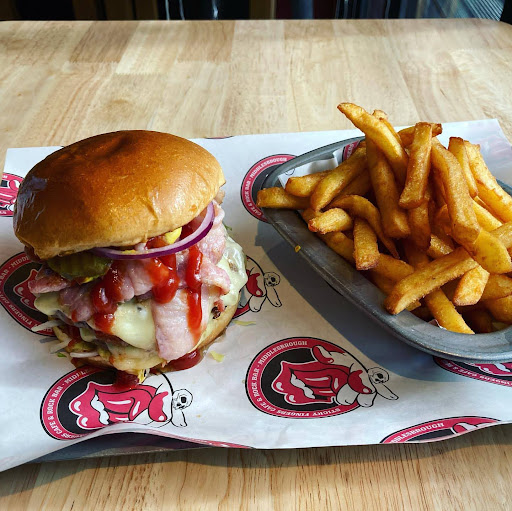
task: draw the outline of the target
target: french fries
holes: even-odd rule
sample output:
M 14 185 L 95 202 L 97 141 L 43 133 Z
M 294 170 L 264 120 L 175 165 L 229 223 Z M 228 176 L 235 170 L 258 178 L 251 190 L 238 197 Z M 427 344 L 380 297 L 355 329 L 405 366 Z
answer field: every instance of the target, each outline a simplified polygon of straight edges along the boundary
M 311 206 L 315 211 L 319 211 L 325 207 L 353 180 L 365 170 L 366 166 L 366 148 L 358 147 L 351 156 L 350 158 L 343 162 L 335 169 L 326 175 L 317 185 L 311 195 Z
M 453 238 L 461 244 L 475 241 L 481 229 L 472 206 L 472 199 L 469 193 L 468 187 L 457 159 L 435 139 L 432 140 L 432 163 L 442 182 L 444 187 L 445 199 L 447 203 L 451 224 L 451 229 L 453 234 Z
M 398 253 L 394 243 L 389 237 L 385 235 L 382 226 L 381 216 L 378 209 L 367 199 L 363 197 L 355 195 L 350 195 L 341 198 L 338 202 L 340 208 L 349 210 L 354 215 L 366 219 L 380 240 L 386 247 L 393 256 L 398 257 Z
M 292 195 L 299 197 L 309 197 L 312 193 L 317 185 L 328 173 L 328 171 L 324 171 L 299 177 L 290 177 L 287 182 L 285 188 L 286 192 Z
M 421 298 L 450 281 L 459 277 L 470 270 L 476 267 L 478 263 L 472 259 L 463 247 L 459 247 L 451 253 L 438 259 L 434 260 L 423 267 L 416 270 L 410 275 L 397 283 L 391 293 L 386 299 L 384 303 L 387 310 L 393 314 L 397 314 L 403 310 L 412 302 Z
M 469 164 L 469 160 L 463 138 L 451 137 L 449 143 L 448 149 L 457 159 L 460 165 L 467 182 L 468 188 L 470 194 L 473 198 L 478 195 L 477 185 Z
M 410 126 L 412 127 L 405 128 L 399 131 L 398 134 L 400 138 L 403 148 L 410 146 L 413 140 L 415 128 L 415 126 Z M 432 137 L 442 134 L 442 125 L 438 123 L 431 123 L 432 131 Z
M 322 234 L 325 234 L 329 232 L 350 230 L 353 226 L 353 222 L 351 217 L 343 210 L 339 208 L 333 208 L 312 218 L 308 223 L 309 229 L 314 232 L 318 232 Z
M 353 238 L 354 236 L 354 256 L 356 268 L 359 270 L 368 270 L 375 267 L 378 263 L 380 255 L 378 250 L 377 237 L 371 226 L 370 226 L 366 220 L 356 217 L 354 221 Z
M 284 189 L 277 187 L 259 190 L 257 197 L 257 201 L 258 207 L 269 207 L 283 209 L 304 209 L 308 207 L 309 201 L 307 197 L 297 197 L 288 193 Z
M 480 266 L 478 266 L 463 275 L 458 284 L 453 297 L 453 303 L 458 306 L 474 305 L 479 302 L 482 297 L 485 288 L 488 282 L 490 274 Z
M 440 326 L 455 332 L 470 334 L 474 333 L 465 322 L 463 318 L 456 309 L 454 305 L 447 297 L 442 289 L 438 288 L 424 296 L 425 303 L 432 315 Z M 415 268 L 420 269 L 426 267 L 429 263 L 429 259 L 427 255 L 412 243 L 405 242 L 405 252 L 409 261 Z
M 420 122 L 397 133 L 383 111 L 376 110 L 371 114 L 352 103 L 341 103 L 338 107 L 366 136 L 354 153 L 334 169 L 300 177 L 290 177 L 285 187 L 263 190 L 258 193 L 257 206 L 298 209 L 312 231 L 334 251 L 359 270 L 387 295 L 383 305 L 393 315 L 407 309 L 428 322 L 433 318 L 444 328 L 461 333 L 488 333 L 512 323 L 512 198 L 499 185 L 488 169 L 477 146 L 458 137 L 451 137 L 447 149 L 436 137 L 443 132 L 441 124 Z
M 431 228 L 429 216 L 429 204 L 426 202 L 415 208 L 408 210 L 408 221 L 411 233 L 410 236 L 417 246 L 426 250 L 429 246 L 431 238 Z
M 399 183 L 403 184 L 405 180 L 408 162 L 408 158 L 404 148 L 400 144 L 393 134 L 382 120 L 373 116 L 360 107 L 350 103 L 341 103 L 337 108 L 350 119 L 355 126 L 365 133 L 366 137 L 374 142 L 383 151 L 391 165 Z
M 489 170 L 480 152 L 479 146 L 465 142 L 465 146 L 468 153 L 471 171 L 476 181 L 478 191 L 478 195 L 484 203 L 488 205 L 493 212 L 504 222 L 512 221 L 512 198 L 503 190 Z
M 487 282 L 482 294 L 481 299 L 484 301 L 488 300 L 504 298 L 508 296 L 512 295 L 512 279 L 504 275 L 490 275 Z
M 394 175 L 389 164 L 380 150 L 373 141 L 367 140 L 367 155 L 370 178 L 376 198 L 377 204 L 381 213 L 384 233 L 389 237 L 394 238 L 405 238 L 410 234 L 410 230 L 407 217 L 406 212 L 400 208 L 398 202 L 399 194 Z
M 427 123 L 418 123 L 415 127 L 413 140 L 410 146 L 409 160 L 405 185 L 400 198 L 399 204 L 402 208 L 409 209 L 415 208 L 427 201 L 426 192 L 430 170 L 430 161 L 432 141 L 432 126 Z

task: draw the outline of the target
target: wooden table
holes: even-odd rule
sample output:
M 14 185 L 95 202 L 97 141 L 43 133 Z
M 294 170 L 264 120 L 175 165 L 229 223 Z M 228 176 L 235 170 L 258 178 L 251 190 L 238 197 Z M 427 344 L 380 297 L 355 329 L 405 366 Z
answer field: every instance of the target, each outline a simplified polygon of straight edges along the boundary
M 383 108 L 397 125 L 419 120 L 452 121 L 496 117 L 512 141 L 511 60 L 512 26 L 484 20 L 371 20 L 365 21 L 115 22 L 5 22 L 0 24 L 0 154 L 10 147 L 66 144 L 100 132 L 129 128 L 169 131 L 188 137 L 349 128 L 348 122 L 335 110 L 339 101 L 353 101 L 369 109 Z M 441 443 L 277 451 L 254 451 L 214 449 L 27 465 L 0 474 L 0 509 L 152 509 L 405 509 L 511 509 L 512 425 L 483 430 Z

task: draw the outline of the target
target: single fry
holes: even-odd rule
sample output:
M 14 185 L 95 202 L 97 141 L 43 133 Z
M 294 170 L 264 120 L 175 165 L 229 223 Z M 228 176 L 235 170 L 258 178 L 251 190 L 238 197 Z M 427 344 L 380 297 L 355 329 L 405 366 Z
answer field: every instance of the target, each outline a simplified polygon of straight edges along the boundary
M 378 207 L 381 214 L 384 233 L 391 238 L 402 238 L 406 237 L 410 234 L 410 230 L 406 212 L 398 206 L 399 193 L 393 172 L 383 153 L 370 138 L 367 142 L 367 155 L 369 172 Z
M 363 196 L 367 194 L 371 187 L 371 183 L 369 174 L 368 170 L 365 170 L 352 181 L 340 192 L 327 207 L 330 208 L 334 207 L 338 207 L 337 202 L 340 198 L 349 195 L 359 195 Z
M 387 115 L 384 111 L 376 109 L 375 111 L 374 109 L 373 116 L 374 116 L 381 120 L 387 127 L 399 144 L 402 145 L 401 139 L 397 132 L 396 132 L 394 128 L 389 121 Z
M 453 251 L 453 249 L 447 245 L 435 235 L 432 235 L 431 239 L 431 243 L 426 252 L 427 255 L 432 259 L 437 259 Z
M 446 296 L 442 289 L 436 289 L 424 297 L 425 303 L 440 326 L 455 332 L 471 334 L 474 333 L 467 325 L 462 317 L 458 312 L 451 301 Z M 429 259 L 427 255 L 413 244 L 406 242 L 404 245 L 407 258 L 412 265 L 417 269 L 425 268 L 429 263 Z
M 492 317 L 487 310 L 478 308 L 466 311 L 463 314 L 464 318 L 468 324 L 474 331 L 476 333 L 490 333 L 494 331 L 492 323 L 493 322 Z
M 322 234 L 325 234 L 329 232 L 339 231 L 343 231 L 353 228 L 353 223 L 352 219 L 344 210 L 337 208 L 333 208 L 315 217 L 308 222 L 309 229 L 314 232 L 318 232 Z
M 399 205 L 403 208 L 408 209 L 412 209 L 417 207 L 428 200 L 426 193 L 430 171 L 430 166 L 432 138 L 432 125 L 428 123 L 417 123 L 415 127 L 414 137 L 410 147 L 409 160 L 406 179 L 405 186 L 400 197 Z
M 370 270 L 371 279 L 374 284 L 386 295 L 390 293 L 396 282 L 380 274 Z M 407 307 L 407 310 L 412 311 L 417 309 L 421 306 L 421 302 L 417 301 Z
M 489 278 L 482 295 L 481 300 L 488 300 L 504 298 L 508 296 L 512 295 L 512 279 L 504 275 L 498 275 L 492 274 Z
M 381 216 L 378 209 L 367 199 L 363 197 L 354 195 L 351 195 L 340 198 L 338 202 L 339 206 L 340 207 L 349 211 L 352 216 L 357 216 L 365 219 L 369 223 L 379 239 L 394 257 L 398 257 L 398 253 L 395 246 L 394 242 L 388 237 L 384 233 L 382 226 Z
M 482 229 L 476 240 L 470 244 L 465 244 L 464 246 L 474 259 L 485 269 L 491 273 L 503 274 L 512 271 L 512 264 L 510 255 L 507 250 L 507 248 L 498 237 Z
M 302 217 L 305 221 L 307 223 L 314 218 L 320 216 L 321 213 L 317 212 L 310 208 L 307 208 L 300 213 Z
M 413 140 L 414 134 L 415 126 L 410 126 L 399 131 L 398 134 L 401 140 L 403 146 L 406 147 L 410 146 Z M 431 123 L 432 129 L 432 137 L 436 136 L 442 133 L 442 125 L 439 123 Z
M 408 210 L 408 220 L 411 232 L 410 237 L 417 246 L 425 250 L 428 249 L 431 238 L 431 228 L 429 214 L 429 204 L 426 202 L 416 208 Z
M 452 234 L 455 240 L 462 244 L 475 241 L 481 229 L 472 206 L 472 201 L 467 184 L 457 159 L 435 139 L 432 140 L 432 164 L 443 182 L 446 201 L 451 222 Z
M 451 253 L 431 262 L 422 268 L 414 271 L 414 273 L 403 279 L 396 284 L 392 292 L 386 299 L 384 304 L 387 310 L 392 314 L 397 314 L 406 308 L 410 303 L 421 298 L 439 288 L 446 283 L 462 275 L 477 266 L 477 264 L 466 251 L 463 247 L 459 247 Z
M 412 274 L 414 271 L 413 267 L 404 261 L 391 257 L 386 254 L 380 254 L 379 262 L 372 270 L 373 273 L 377 273 L 395 282 L 397 282 Z
M 354 242 L 344 234 L 340 232 L 332 232 L 322 236 L 328 246 L 333 250 L 340 255 L 346 260 L 354 264 L 354 259 L 353 255 L 354 249 Z
M 436 229 L 443 233 L 444 237 L 449 237 L 452 233 L 452 227 L 447 205 L 445 204 L 440 208 L 436 210 L 434 217 L 434 225 Z
M 375 142 L 384 153 L 391 165 L 399 183 L 403 184 L 405 181 L 408 159 L 406 152 L 383 121 L 371 115 L 362 108 L 356 105 L 349 103 L 341 103 L 337 108 L 350 119 L 355 126 L 365 133 L 366 137 Z
M 298 177 L 290 177 L 287 182 L 285 186 L 285 190 L 290 194 L 299 197 L 309 197 L 313 192 L 318 183 L 327 175 L 329 171 L 324 171 Z
M 350 157 L 329 173 L 318 183 L 311 195 L 311 206 L 314 210 L 318 211 L 326 207 L 342 190 L 346 186 L 359 175 L 361 174 L 366 167 L 366 148 L 358 147 Z
M 458 306 L 474 305 L 480 300 L 490 276 L 488 272 L 479 265 L 462 276 L 455 291 L 453 298 L 453 303 Z
M 473 203 L 473 207 L 478 221 L 481 227 L 487 231 L 490 232 L 502 225 L 502 222 L 486 209 L 478 202 L 474 200 Z
M 470 167 L 477 184 L 478 195 L 502 221 L 507 222 L 512 221 L 512 197 L 503 190 L 489 170 L 480 152 L 479 146 L 470 143 L 466 141 L 465 145 L 469 158 Z
M 359 270 L 368 270 L 375 267 L 378 263 L 380 255 L 378 250 L 377 237 L 373 230 L 366 220 L 356 217 L 354 221 L 353 238 L 354 236 L 354 256 L 356 268 Z
M 495 319 L 501 322 L 510 324 L 512 321 L 512 296 L 507 296 L 507 297 L 495 300 L 489 300 L 485 302 L 484 301 L 485 305 Z
M 474 198 L 478 194 L 477 185 L 469 164 L 469 160 L 463 139 L 458 137 L 450 137 L 448 149 L 457 159 L 460 165 L 467 183 L 470 195 Z
M 469 334 L 474 334 L 474 332 L 467 324 L 452 302 L 446 296 L 441 289 L 437 289 L 426 295 L 424 299 L 425 303 L 440 326 L 454 332 Z
M 440 237 L 435 234 L 432 234 L 431 237 L 430 245 L 427 251 L 428 256 L 434 259 L 438 259 L 438 258 L 448 254 L 453 251 L 453 246 L 448 243 Z
M 288 193 L 283 188 L 277 187 L 272 188 L 268 188 L 258 191 L 257 198 L 257 206 L 261 208 L 268 207 L 268 208 L 289 209 L 304 209 L 308 208 L 309 204 L 308 198 L 296 197 Z
M 439 208 L 443 207 L 446 203 L 446 196 L 443 183 L 441 179 L 440 174 L 436 172 L 431 172 L 433 188 L 434 190 L 434 199 L 436 204 Z
M 508 248 L 512 248 L 512 221 L 504 224 L 491 232 L 496 237 Z

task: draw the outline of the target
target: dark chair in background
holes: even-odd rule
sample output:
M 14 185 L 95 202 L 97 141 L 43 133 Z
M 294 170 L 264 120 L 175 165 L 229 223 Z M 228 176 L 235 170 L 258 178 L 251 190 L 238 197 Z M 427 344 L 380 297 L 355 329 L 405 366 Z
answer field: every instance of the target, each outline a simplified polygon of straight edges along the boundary
M 0 19 L 62 20 L 67 19 L 264 19 L 272 18 L 283 19 L 316 19 L 342 18 L 348 19 L 378 18 L 488 18 L 512 23 L 512 0 L 53 0 L 49 2 L 38 0 L 0 0 Z

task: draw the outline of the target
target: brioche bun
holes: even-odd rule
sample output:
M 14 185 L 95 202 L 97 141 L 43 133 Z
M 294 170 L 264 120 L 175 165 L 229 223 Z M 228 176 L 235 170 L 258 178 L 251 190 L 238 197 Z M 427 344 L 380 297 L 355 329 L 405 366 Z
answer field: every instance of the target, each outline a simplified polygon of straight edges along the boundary
M 96 247 L 115 246 L 130 246 L 187 224 L 200 213 L 215 196 L 225 181 L 221 167 L 213 155 L 198 145 L 182 138 L 165 133 L 139 130 L 108 133 L 82 140 L 55 152 L 36 165 L 28 174 L 20 186 L 14 213 L 14 228 L 16 236 L 42 259 L 83 251 Z

